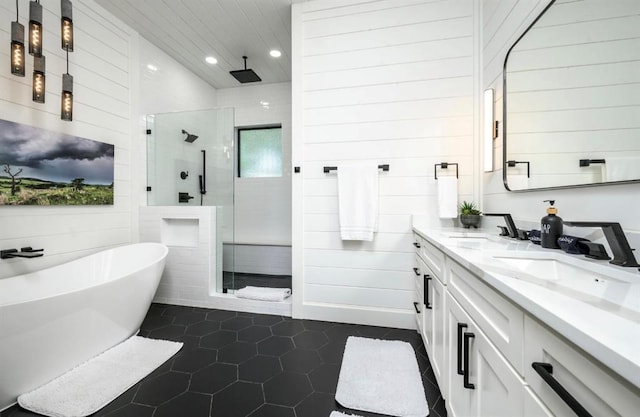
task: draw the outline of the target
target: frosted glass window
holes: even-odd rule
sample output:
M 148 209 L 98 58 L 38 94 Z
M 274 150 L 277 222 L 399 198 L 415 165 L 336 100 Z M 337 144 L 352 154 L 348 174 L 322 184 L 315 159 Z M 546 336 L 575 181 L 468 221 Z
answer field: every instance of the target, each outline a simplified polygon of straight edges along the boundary
M 240 129 L 238 133 L 239 142 L 238 155 L 238 169 L 239 177 L 282 177 L 282 150 L 281 127 L 267 127 L 263 128 Z

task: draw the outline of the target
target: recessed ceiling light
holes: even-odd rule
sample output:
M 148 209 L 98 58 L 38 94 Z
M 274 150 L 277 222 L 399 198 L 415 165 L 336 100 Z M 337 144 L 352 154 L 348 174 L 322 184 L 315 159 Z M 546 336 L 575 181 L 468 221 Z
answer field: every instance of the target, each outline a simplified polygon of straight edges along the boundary
M 270 55 L 275 58 L 277 58 L 281 56 L 281 51 L 274 49 L 270 51 Z
M 218 62 L 216 58 L 212 56 L 209 56 L 205 58 L 205 60 L 206 62 L 213 65 L 218 63 L 216 62 Z
M 148 64 L 147 67 L 149 70 L 154 72 L 158 70 L 158 69 L 155 65 L 151 64 Z

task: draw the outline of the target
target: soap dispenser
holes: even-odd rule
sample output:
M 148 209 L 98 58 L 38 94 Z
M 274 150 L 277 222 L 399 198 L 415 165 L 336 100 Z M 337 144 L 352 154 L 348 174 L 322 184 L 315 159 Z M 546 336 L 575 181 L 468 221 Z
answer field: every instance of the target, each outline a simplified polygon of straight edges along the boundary
M 544 248 L 552 248 L 556 249 L 560 248 L 556 240 L 563 234 L 563 221 L 557 214 L 557 208 L 553 207 L 555 200 L 544 200 L 544 202 L 549 202 L 550 204 L 546 211 L 548 215 L 541 219 L 541 246 Z

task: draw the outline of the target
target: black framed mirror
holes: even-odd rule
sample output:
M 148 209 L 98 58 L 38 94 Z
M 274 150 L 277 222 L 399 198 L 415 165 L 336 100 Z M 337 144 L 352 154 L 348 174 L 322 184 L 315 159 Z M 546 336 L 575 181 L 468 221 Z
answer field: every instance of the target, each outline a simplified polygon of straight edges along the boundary
M 508 191 L 526 191 L 640 182 L 640 1 L 636 0 L 552 0 L 509 50 L 504 61 L 503 79 L 503 180 Z

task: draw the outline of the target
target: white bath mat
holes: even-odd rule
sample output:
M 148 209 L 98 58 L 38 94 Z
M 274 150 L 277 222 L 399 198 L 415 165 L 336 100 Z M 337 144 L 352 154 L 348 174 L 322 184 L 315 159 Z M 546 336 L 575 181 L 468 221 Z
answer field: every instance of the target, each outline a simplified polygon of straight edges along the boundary
M 287 288 L 279 288 L 261 287 L 247 286 L 236 291 L 235 295 L 239 298 L 251 299 L 255 300 L 268 301 L 283 301 L 291 295 L 291 289 Z
M 402 417 L 426 417 L 429 412 L 418 364 L 412 347 L 408 342 L 371 339 L 351 336 L 347 340 L 338 381 L 335 400 L 343 406 L 351 409 Z
M 337 411 L 333 411 L 330 415 L 329 417 L 362 417 L 360 416 L 349 414 L 345 414 Z
M 51 417 L 83 417 L 94 413 L 115 399 L 174 355 L 182 347 L 182 343 L 133 336 L 120 344 L 106 351 L 33 391 L 18 396 L 19 405 L 28 410 Z

